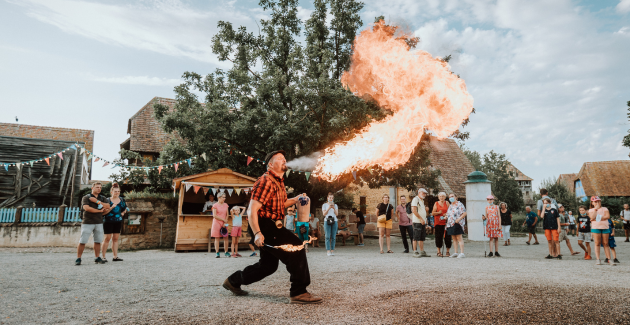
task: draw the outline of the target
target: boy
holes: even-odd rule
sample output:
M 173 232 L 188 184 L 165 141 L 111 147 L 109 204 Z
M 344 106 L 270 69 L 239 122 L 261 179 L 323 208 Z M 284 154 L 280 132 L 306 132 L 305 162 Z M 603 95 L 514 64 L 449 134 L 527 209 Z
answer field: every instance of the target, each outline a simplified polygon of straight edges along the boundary
M 356 214 L 357 220 L 358 240 L 359 242 L 358 246 L 365 246 L 364 243 L 364 239 L 363 235 L 365 226 L 365 218 L 362 212 L 356 208 L 352 208 L 352 212 Z
M 590 242 L 592 242 L 591 229 L 591 221 L 589 216 L 587 215 L 585 206 L 579 206 L 578 227 L 578 245 L 585 251 L 585 255 L 584 260 L 591 260 L 591 251 Z M 583 245 L 584 241 L 586 246 Z
M 573 235 L 575 238 L 576 234 L 576 228 L 575 219 L 571 211 L 568 212 L 569 216 L 569 233 Z
M 562 259 L 558 254 L 560 247 L 559 239 L 560 225 L 560 218 L 557 210 L 552 204 L 551 199 L 547 197 L 543 201 L 542 211 L 540 211 L 544 214 L 543 221 L 543 227 L 545 231 L 545 235 L 548 241 L 549 254 L 545 259 L 551 259 L 555 258 L 559 260 Z
M 532 211 L 530 207 L 528 205 L 526 208 L 526 219 L 523 225 L 524 227 L 526 223 L 528 229 L 529 235 L 528 241 L 526 241 L 526 244 L 529 245 L 533 235 L 535 241 L 534 245 L 539 245 L 539 243 L 537 239 L 536 231 L 536 227 L 538 220 L 538 215 Z
M 616 251 L 615 249 L 616 245 L 614 237 L 614 233 L 615 229 L 612 220 L 608 219 L 610 232 L 609 239 L 609 245 L 611 253 L 611 257 L 614 259 L 614 263 L 620 263 L 616 256 Z M 609 262 L 608 258 L 606 258 L 605 263 Z

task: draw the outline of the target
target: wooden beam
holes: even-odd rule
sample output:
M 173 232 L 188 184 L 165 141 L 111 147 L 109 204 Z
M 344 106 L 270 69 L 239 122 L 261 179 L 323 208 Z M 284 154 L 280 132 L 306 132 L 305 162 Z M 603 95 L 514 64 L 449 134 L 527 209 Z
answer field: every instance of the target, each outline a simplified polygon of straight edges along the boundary
M 233 187 L 239 187 L 244 188 L 249 187 L 253 187 L 254 183 L 248 184 L 242 183 L 238 184 L 234 183 L 211 183 L 195 182 L 191 182 L 185 181 L 187 182 L 182 182 L 182 184 L 188 184 L 202 186 L 212 186 Z
M 75 153 L 75 162 L 73 168 L 72 178 L 71 187 L 70 202 L 69 206 L 72 207 L 74 196 L 74 192 L 76 175 L 77 165 L 79 161 L 78 159 L 79 153 L 78 148 Z M 81 169 L 77 169 L 80 171 L 81 171 Z
M 65 180 L 68 167 L 70 161 L 71 160 L 66 157 L 66 159 L 64 159 L 63 167 L 62 171 L 61 178 L 60 177 L 61 182 L 59 190 L 59 195 L 61 195 L 63 188 Z
M 50 182 L 51 181 L 47 182 L 41 187 L 32 191 L 31 193 L 28 193 L 18 198 L 7 203 L 7 201 L 4 202 L 4 203 L 0 204 L 0 209 L 4 204 L 9 205 L 11 205 L 15 203 L 36 192 L 50 183 Z
M 22 183 L 22 179 L 23 165 L 20 167 L 16 168 L 15 188 L 14 192 L 16 197 L 20 197 L 22 188 L 21 189 Z
M 31 187 L 33 182 L 32 179 L 32 166 L 29 166 L 28 176 L 27 178 L 29 179 L 29 183 L 27 189 L 27 193 L 31 191 Z
M 53 155 L 49 160 L 50 165 L 49 172 L 49 176 L 51 179 L 54 171 L 57 156 L 55 155 Z
M 64 191 L 64 196 L 62 200 L 62 205 L 66 204 L 65 203 L 65 200 L 68 192 L 68 188 L 73 186 L 74 185 L 74 181 L 75 175 L 74 176 L 75 171 L 75 167 L 77 159 L 78 153 L 79 152 L 75 152 L 73 164 L 71 169 L 69 177 L 72 179 L 70 180 L 68 180 L 65 192 Z

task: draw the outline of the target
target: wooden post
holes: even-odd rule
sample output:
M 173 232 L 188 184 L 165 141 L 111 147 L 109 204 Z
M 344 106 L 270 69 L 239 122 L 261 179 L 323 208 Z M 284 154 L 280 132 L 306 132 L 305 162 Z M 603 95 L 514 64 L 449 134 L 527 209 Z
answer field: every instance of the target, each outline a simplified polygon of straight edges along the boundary
M 27 193 L 30 193 L 31 190 L 31 186 L 33 182 L 32 177 L 32 165 L 30 166 L 29 167 L 28 175 L 29 183 L 27 190 Z
M 211 249 L 212 245 L 211 229 L 209 229 L 208 236 L 208 253 L 211 253 Z
M 58 212 L 57 225 L 61 225 L 63 223 L 64 219 L 65 212 L 67 207 L 65 204 L 62 204 L 60 207 Z
M 49 177 L 52 177 L 54 171 L 56 160 L 57 155 L 53 155 L 49 160 L 50 166 L 49 173 Z
M 70 161 L 67 157 L 66 159 L 64 159 L 63 167 L 61 177 L 60 176 L 61 182 L 59 191 L 59 195 L 61 195 L 63 188 L 65 180 L 68 167 Z
M 15 196 L 19 198 L 21 196 L 22 178 L 23 178 L 22 175 L 23 165 L 19 167 L 16 164 L 16 169 L 15 188 L 14 190 Z
M 69 206 L 73 206 L 74 192 L 75 185 L 76 173 L 78 161 L 79 152 L 77 148 L 75 155 L 75 162 L 74 162 L 72 178 L 70 200 Z
M 70 180 L 68 180 L 64 194 L 64 196 L 62 200 L 62 204 L 65 204 L 65 201 L 68 190 L 68 188 L 74 185 L 74 177 L 76 161 L 77 161 L 78 152 L 75 152 L 73 164 L 71 169 L 69 177 L 72 179 Z
M 22 214 L 23 206 L 19 206 L 16 208 L 16 212 L 14 224 L 15 225 L 19 224 L 21 222 L 21 218 Z

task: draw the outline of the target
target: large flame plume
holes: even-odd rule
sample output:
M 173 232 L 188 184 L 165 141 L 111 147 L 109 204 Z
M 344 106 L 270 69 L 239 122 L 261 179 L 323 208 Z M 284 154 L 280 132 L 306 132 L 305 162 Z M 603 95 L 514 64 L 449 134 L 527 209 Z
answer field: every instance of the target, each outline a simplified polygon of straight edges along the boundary
M 391 170 L 407 162 L 421 138 L 425 129 L 432 131 L 439 139 L 452 135 L 473 110 L 473 99 L 466 89 L 465 82 L 450 71 L 447 63 L 438 58 L 434 58 L 427 52 L 419 50 L 412 52 L 404 37 L 397 36 L 397 27 L 385 25 L 382 20 L 370 28 L 364 31 L 355 39 L 354 48 L 350 70 L 344 73 L 341 82 L 358 96 L 370 95 L 381 107 L 394 111 L 392 115 L 383 120 L 372 123 L 359 132 L 353 139 L 326 149 L 324 155 L 320 157 L 314 172 L 320 177 L 329 181 L 344 173 L 376 165 L 385 170 Z
M 287 252 L 293 252 L 300 251 L 304 248 L 306 244 L 310 244 L 312 241 L 317 240 L 317 237 L 313 237 L 309 235 L 309 239 L 308 241 L 304 241 L 302 245 L 294 245 L 288 244 L 275 246 L 267 245 L 265 243 L 265 246 L 273 248 L 275 248 L 283 250 Z

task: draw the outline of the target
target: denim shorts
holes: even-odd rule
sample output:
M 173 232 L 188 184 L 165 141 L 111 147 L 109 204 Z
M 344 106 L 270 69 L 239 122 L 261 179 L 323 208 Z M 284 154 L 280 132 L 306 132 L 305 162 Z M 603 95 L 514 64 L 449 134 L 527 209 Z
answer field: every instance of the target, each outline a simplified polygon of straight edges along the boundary
M 363 234 L 364 232 L 365 224 L 360 224 L 356 227 L 358 227 L 358 232 L 359 234 Z
M 597 234 L 611 234 L 610 229 L 591 229 L 591 232 Z

